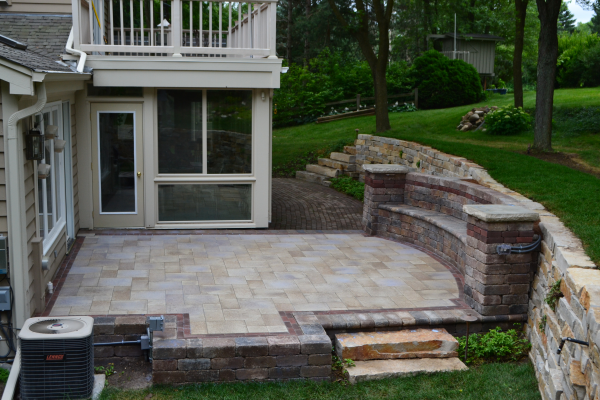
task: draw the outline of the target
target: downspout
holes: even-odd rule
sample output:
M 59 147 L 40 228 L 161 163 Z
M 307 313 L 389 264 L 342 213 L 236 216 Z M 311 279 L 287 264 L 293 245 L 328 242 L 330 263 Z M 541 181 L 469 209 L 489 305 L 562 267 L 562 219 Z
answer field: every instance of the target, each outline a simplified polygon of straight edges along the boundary
M 73 28 L 71 28 L 71 29 L 66 46 L 66 51 L 70 54 L 74 55 L 78 55 L 80 57 L 79 61 L 77 65 L 77 72 L 82 73 L 84 70 L 87 55 L 86 53 L 79 50 L 74 49 L 73 47 L 74 37 L 73 32 Z
M 18 122 L 23 119 L 39 112 L 43 109 L 47 101 L 45 83 L 36 83 L 37 89 L 37 102 L 33 105 L 22 110 L 17 111 L 8 118 L 8 134 L 6 138 L 5 162 L 6 168 L 7 198 L 7 207 L 8 225 L 10 253 L 10 265 L 12 285 L 15 293 L 19 293 L 25 299 L 29 291 L 28 276 L 27 243 L 24 196 L 25 188 L 23 169 L 24 162 L 22 158 L 23 152 L 20 144 L 18 128 Z M 27 311 L 29 307 L 25 304 L 15 301 L 15 324 L 19 328 L 29 316 Z

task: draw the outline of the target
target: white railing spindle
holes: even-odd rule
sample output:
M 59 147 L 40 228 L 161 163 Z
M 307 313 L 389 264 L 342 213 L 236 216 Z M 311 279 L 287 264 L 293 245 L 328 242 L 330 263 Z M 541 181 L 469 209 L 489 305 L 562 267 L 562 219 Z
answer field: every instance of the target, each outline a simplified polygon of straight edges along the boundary
M 203 23 L 203 6 L 204 2 L 201 0 L 200 3 L 200 16 L 199 39 L 199 47 L 204 47 L 203 44 L 203 36 L 204 38 L 203 32 L 203 28 L 204 24 Z
M 189 9 L 189 33 L 190 43 L 189 47 L 193 47 L 193 2 L 194 1 L 190 0 Z
M 209 40 L 209 47 L 211 48 L 213 47 L 212 30 L 212 2 L 209 1 L 208 3 L 209 9 L 209 32 L 208 36 Z
M 109 6 L 110 26 L 110 31 L 111 45 L 114 45 L 114 27 L 113 8 L 113 1 L 111 0 L 109 0 Z
M 145 33 L 144 32 L 144 23 L 143 0 L 140 0 L 140 26 L 141 46 L 144 46 Z
M 94 14 L 93 7 L 91 1 L 89 1 L 88 4 L 89 25 L 90 43 L 95 44 L 94 38 L 94 34 L 93 15 Z
M 230 42 L 231 38 L 231 34 L 232 30 L 231 28 L 232 22 L 232 2 L 229 2 L 228 5 L 228 28 L 228 32 L 226 44 L 226 47 L 230 48 L 231 47 L 232 47 Z
M 133 0 L 129 0 L 130 6 L 130 45 L 133 46 L 135 45 L 134 38 L 134 19 Z

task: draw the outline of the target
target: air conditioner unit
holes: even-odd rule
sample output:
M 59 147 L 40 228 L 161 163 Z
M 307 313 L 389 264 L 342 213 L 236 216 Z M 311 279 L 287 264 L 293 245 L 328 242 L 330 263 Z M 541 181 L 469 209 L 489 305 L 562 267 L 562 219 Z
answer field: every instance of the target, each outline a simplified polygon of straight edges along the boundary
M 83 317 L 31 318 L 26 321 L 20 333 L 21 366 L 20 379 L 21 396 L 22 400 L 36 399 L 53 400 L 74 399 L 86 399 L 92 396 L 94 380 L 93 317 Z

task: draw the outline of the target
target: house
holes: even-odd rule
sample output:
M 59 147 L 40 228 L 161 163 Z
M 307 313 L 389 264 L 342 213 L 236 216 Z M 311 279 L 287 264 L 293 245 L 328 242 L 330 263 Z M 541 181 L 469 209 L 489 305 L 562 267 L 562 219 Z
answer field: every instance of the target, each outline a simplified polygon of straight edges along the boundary
M 28 317 L 44 310 L 47 284 L 54 276 L 80 229 L 118 228 L 165 229 L 267 228 L 270 220 L 272 93 L 280 83 L 281 63 L 275 52 L 276 1 L 264 0 L 261 4 L 217 1 L 167 0 L 6 0 L 0 3 L 0 63 L 2 136 L 0 142 L 0 232 L 8 241 L 8 274 L 0 285 L 12 286 L 13 299 L 12 322 L 18 329 Z M 42 148 L 37 144 L 40 134 L 46 136 Z
M 435 49 L 439 51 L 447 57 L 453 59 L 460 59 L 474 66 L 484 81 L 485 79 L 495 76 L 494 70 L 496 42 L 504 41 L 504 38 L 498 36 L 487 34 L 458 34 L 448 33 L 439 35 L 433 34 L 427 36 L 428 40 L 433 40 Z

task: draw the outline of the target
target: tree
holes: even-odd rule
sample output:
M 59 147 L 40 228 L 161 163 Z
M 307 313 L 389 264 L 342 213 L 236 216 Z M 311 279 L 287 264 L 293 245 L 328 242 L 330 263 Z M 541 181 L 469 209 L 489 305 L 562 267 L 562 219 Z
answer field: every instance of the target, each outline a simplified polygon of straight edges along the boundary
M 570 11 L 568 7 L 567 3 L 562 3 L 558 19 L 558 32 L 565 32 L 574 33 L 576 26 L 576 19 L 574 15 Z
M 514 103 L 515 107 L 523 107 L 523 94 L 522 71 L 522 61 L 524 44 L 525 30 L 525 25 L 527 12 L 528 0 L 515 0 L 515 42 L 513 60 L 513 74 L 514 96 Z
M 558 55 L 558 18 L 562 2 L 562 0 L 536 0 L 538 8 L 540 24 L 540 33 L 538 41 L 538 57 L 535 118 L 534 148 L 543 151 L 552 151 L 551 141 L 554 89 L 556 74 L 556 67 Z
M 592 33 L 595 33 L 600 34 L 600 4 L 595 4 L 592 6 L 593 12 L 594 10 L 594 15 L 591 19 L 590 24 L 591 22 L 591 29 Z
M 356 0 L 352 2 L 343 2 L 343 8 L 338 7 L 335 0 L 328 0 L 332 10 L 338 21 L 346 28 L 353 38 L 357 41 L 362 53 L 370 67 L 374 86 L 376 110 L 376 132 L 384 132 L 391 129 L 389 121 L 387 102 L 387 93 L 386 74 L 389 56 L 389 38 L 390 22 L 394 5 L 394 0 L 387 0 L 387 5 L 384 0 L 372 0 L 372 3 L 366 3 L 362 0 Z

